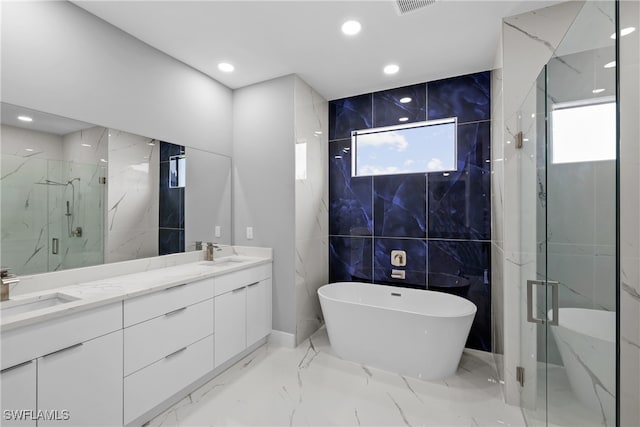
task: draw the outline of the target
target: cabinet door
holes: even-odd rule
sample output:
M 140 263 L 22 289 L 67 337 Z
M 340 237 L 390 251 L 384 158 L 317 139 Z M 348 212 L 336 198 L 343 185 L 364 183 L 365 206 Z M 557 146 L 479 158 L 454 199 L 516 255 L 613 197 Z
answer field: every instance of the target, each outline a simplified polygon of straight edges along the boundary
M 95 426 L 99 425 L 112 426 L 122 425 L 123 414 L 123 337 L 121 330 L 50 354 L 38 359 L 38 381 L 37 394 L 39 411 L 50 411 L 52 420 L 39 420 L 38 426 L 56 425 L 73 426 Z
M 246 348 L 246 288 L 243 287 L 215 297 L 215 355 L 214 359 L 216 368 L 217 367 Z
M 247 346 L 250 346 L 270 333 L 272 326 L 272 295 L 271 290 L 272 286 L 271 279 L 266 279 L 247 287 Z
M 34 359 L 2 370 L 0 374 L 2 409 L 2 426 L 36 426 L 35 414 L 36 409 L 36 364 Z

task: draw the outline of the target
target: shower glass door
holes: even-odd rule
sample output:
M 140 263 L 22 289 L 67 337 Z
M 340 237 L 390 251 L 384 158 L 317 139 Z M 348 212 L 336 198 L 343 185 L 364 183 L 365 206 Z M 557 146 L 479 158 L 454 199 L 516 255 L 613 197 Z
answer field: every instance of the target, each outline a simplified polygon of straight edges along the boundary
M 616 426 L 616 340 L 617 250 L 616 211 L 617 178 L 616 90 L 615 5 L 613 1 L 587 1 L 539 77 L 522 106 L 519 116 L 523 142 L 520 156 L 521 224 L 520 278 L 522 299 L 521 344 L 521 365 L 524 369 L 524 383 L 521 389 L 521 403 L 528 426 Z
M 104 202 L 105 186 L 99 179 L 105 175 L 106 170 L 104 166 L 65 161 L 42 159 L 34 157 L 3 154 L 1 161 L 3 175 L 0 179 L 0 191 L 2 212 L 0 223 L 3 244 L 0 250 L 0 258 L 3 267 L 8 267 L 17 275 L 35 274 L 58 270 L 102 264 L 104 260 Z

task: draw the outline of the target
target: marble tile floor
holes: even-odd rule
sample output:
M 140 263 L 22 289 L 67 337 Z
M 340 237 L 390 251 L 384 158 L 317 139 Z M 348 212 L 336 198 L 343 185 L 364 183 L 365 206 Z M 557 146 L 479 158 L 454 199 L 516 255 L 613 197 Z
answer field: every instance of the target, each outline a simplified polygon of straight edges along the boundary
M 527 426 L 532 427 L 544 426 L 553 427 L 605 427 L 615 425 L 614 420 L 606 420 L 599 408 L 588 408 L 578 401 L 571 389 L 564 367 L 552 364 L 548 366 L 539 363 L 537 373 L 537 404 L 535 409 L 525 409 L 524 414 L 527 419 Z M 549 369 L 546 373 L 544 368 Z M 545 399 L 547 404 L 545 407 Z
M 360 365 L 339 358 L 332 353 L 325 328 L 321 329 L 294 350 L 267 343 L 145 425 L 150 427 L 161 426 L 357 426 L 525 426 L 520 409 L 504 403 L 491 354 L 472 350 L 465 350 L 457 375 L 442 381 L 427 382 Z

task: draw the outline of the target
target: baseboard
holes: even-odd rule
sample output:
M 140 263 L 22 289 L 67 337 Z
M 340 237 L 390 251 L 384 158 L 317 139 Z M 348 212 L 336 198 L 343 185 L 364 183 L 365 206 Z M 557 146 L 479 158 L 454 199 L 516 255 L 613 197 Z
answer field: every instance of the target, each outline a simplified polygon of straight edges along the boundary
M 289 348 L 296 348 L 295 341 L 295 335 L 290 333 L 285 332 L 276 330 L 272 330 L 270 335 L 268 339 L 270 344 L 271 343 L 278 345 Z

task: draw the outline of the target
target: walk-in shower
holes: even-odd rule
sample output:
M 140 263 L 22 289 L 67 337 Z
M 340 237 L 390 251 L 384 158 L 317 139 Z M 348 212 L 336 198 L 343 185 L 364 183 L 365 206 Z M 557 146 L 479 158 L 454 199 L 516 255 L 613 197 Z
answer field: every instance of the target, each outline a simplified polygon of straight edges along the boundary
M 35 184 L 44 185 L 62 186 L 64 187 L 71 186 L 71 201 L 67 200 L 66 203 L 66 209 L 64 215 L 67 219 L 67 231 L 68 237 L 82 237 L 82 226 L 74 227 L 74 217 L 76 197 L 76 189 L 73 181 L 78 181 L 78 184 L 80 184 L 80 177 L 75 177 L 65 183 L 58 182 L 47 179 L 42 182 L 38 182 Z
M 616 44 L 616 3 L 612 1 L 585 2 L 519 109 L 515 139 L 522 146 L 518 150 L 520 193 L 520 280 L 522 298 L 520 332 L 521 405 L 528 426 L 616 426 L 616 404 L 616 322 L 618 286 L 618 199 L 618 170 Z
M 2 240 L 1 255 L 2 265 L 11 268 L 12 272 L 19 275 L 30 274 L 100 264 L 104 262 L 104 201 L 105 185 L 99 181 L 105 174 L 105 166 L 58 160 L 52 160 L 3 154 L 2 158 L 1 197 L 2 207 L 1 226 Z

